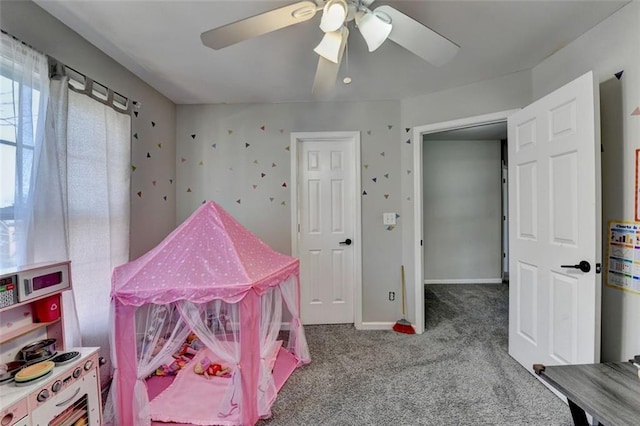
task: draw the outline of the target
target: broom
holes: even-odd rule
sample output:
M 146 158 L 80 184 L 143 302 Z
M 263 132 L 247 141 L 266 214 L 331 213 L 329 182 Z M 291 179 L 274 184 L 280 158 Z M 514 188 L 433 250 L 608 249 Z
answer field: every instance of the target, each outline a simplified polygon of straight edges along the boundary
M 411 334 L 415 334 L 415 331 L 413 327 L 410 322 L 405 319 L 405 282 L 404 265 L 401 265 L 402 290 L 402 318 L 395 323 L 393 327 L 393 330 L 400 333 Z

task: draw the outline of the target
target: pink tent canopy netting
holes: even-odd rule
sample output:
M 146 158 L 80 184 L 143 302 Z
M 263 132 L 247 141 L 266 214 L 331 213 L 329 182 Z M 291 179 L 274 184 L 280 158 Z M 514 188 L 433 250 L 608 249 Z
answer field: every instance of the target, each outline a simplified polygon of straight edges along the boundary
M 270 416 L 270 409 L 279 389 L 296 367 L 311 361 L 300 317 L 299 262 L 295 258 L 276 252 L 245 228 L 214 202 L 206 202 L 157 246 L 141 257 L 114 269 L 112 277 L 112 339 L 114 374 L 105 416 L 117 424 L 150 425 L 154 421 L 186 423 L 205 425 L 247 425 Z M 204 377 L 194 366 L 204 361 L 224 365 L 229 369 L 223 377 Z M 175 359 L 181 359 L 181 368 L 158 380 L 154 376 Z M 185 344 L 194 340 L 199 344 L 185 354 Z

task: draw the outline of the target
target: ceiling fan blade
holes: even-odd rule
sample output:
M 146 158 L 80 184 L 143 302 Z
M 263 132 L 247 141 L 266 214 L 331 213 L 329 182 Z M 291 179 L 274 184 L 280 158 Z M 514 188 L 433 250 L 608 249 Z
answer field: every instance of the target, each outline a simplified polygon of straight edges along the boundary
M 316 2 L 311 1 L 301 1 L 225 25 L 202 33 L 201 40 L 204 45 L 216 50 L 277 30 L 311 19 L 316 14 L 317 8 Z
M 318 64 L 313 84 L 312 93 L 316 95 L 321 95 L 329 93 L 334 89 L 340 66 L 340 63 L 335 63 L 326 59 L 320 55 L 319 57 Z
M 345 49 L 349 31 L 345 26 L 341 28 L 342 38 L 338 54 L 338 59 L 337 64 L 320 55 L 313 85 L 312 93 L 316 95 L 323 95 L 329 93 L 334 89 L 340 66 Z
M 426 26 L 401 12 L 387 5 L 383 5 L 376 8 L 374 12 L 381 12 L 389 16 L 393 27 L 389 37 L 393 41 L 428 62 L 436 66 L 442 66 L 453 58 L 459 50 L 459 46 Z

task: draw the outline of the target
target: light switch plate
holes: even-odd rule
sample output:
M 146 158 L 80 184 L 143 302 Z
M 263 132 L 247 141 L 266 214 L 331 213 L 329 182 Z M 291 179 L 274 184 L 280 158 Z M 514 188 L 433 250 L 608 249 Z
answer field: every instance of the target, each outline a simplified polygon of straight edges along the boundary
M 383 213 L 383 225 L 396 225 L 396 213 Z

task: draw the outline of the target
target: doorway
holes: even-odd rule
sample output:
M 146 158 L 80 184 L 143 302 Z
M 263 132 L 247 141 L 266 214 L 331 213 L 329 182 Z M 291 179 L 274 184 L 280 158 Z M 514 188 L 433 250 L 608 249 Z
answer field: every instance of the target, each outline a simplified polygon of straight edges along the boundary
M 514 276 L 509 294 L 509 354 L 531 372 L 534 362 L 548 365 L 598 362 L 600 354 L 601 252 L 601 195 L 598 90 L 590 71 L 518 111 L 471 118 L 414 129 L 414 163 L 416 170 L 414 182 L 414 224 L 418 235 L 423 238 L 421 215 L 423 206 L 422 193 L 422 138 L 424 134 L 507 120 L 509 140 L 509 209 L 514 217 L 509 228 L 510 271 Z M 422 245 L 421 240 L 416 246 L 415 276 L 416 332 L 424 332 Z
M 360 219 L 361 215 L 360 178 L 360 132 L 312 132 L 308 133 L 291 133 L 292 229 L 292 254 L 300 259 L 301 317 L 304 324 L 327 324 L 354 323 L 357 329 L 361 327 L 361 238 Z
M 440 123 L 415 127 L 412 134 L 414 153 L 413 151 L 414 167 L 414 228 L 416 236 L 424 235 L 423 213 L 424 209 L 424 181 L 423 160 L 424 156 L 422 139 L 427 135 L 452 131 L 468 132 L 472 129 L 481 126 L 506 123 L 507 117 L 518 110 L 510 110 L 501 112 Z M 417 284 L 414 288 L 415 316 L 415 327 L 417 333 L 424 333 L 424 269 L 423 262 L 425 251 L 424 243 L 418 236 L 414 241 L 414 276 Z
M 505 273 L 503 260 L 506 256 L 507 248 L 505 244 L 503 224 L 508 217 L 503 200 L 503 171 L 507 167 L 506 149 L 507 127 L 505 122 L 483 125 L 426 134 L 422 136 L 423 152 L 423 187 L 424 279 L 424 284 L 501 284 Z

